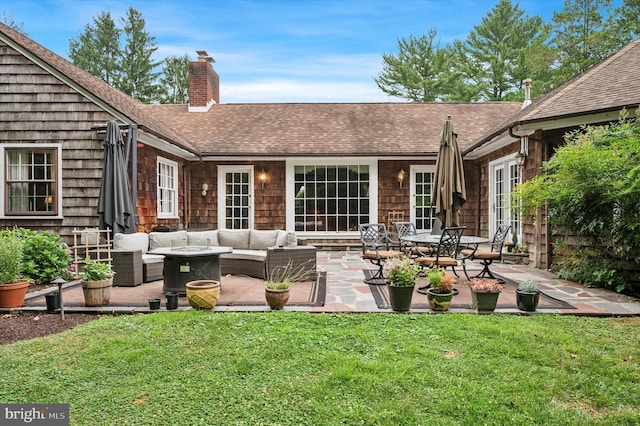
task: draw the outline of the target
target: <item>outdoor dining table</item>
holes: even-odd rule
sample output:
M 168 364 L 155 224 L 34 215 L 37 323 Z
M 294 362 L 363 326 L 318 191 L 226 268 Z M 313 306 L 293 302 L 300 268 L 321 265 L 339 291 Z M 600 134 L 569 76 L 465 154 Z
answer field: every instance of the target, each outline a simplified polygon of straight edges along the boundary
M 401 240 L 408 242 L 414 243 L 418 246 L 416 248 L 420 255 L 421 256 L 428 254 L 420 252 L 419 245 L 425 246 L 426 245 L 436 245 L 440 242 L 441 235 L 426 233 L 416 233 L 418 234 L 402 236 Z M 477 248 L 479 244 L 487 243 L 491 240 L 487 237 L 475 236 L 468 236 L 462 235 L 460 241 L 459 245 Z

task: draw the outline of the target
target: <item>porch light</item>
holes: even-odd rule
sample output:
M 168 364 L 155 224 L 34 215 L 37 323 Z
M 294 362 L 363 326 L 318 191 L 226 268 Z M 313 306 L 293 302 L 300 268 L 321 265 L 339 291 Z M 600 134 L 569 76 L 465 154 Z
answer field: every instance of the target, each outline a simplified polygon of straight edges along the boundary
M 397 180 L 399 184 L 399 187 L 402 187 L 404 181 L 406 176 L 406 172 L 402 169 L 398 172 L 397 176 Z
M 207 183 L 203 183 L 202 186 L 202 190 L 201 194 L 204 198 L 207 194 L 208 189 L 208 185 Z
M 263 169 L 262 169 L 259 174 L 259 180 L 261 183 L 262 189 L 263 187 L 264 189 L 267 178 L 267 172 Z
M 522 152 L 518 152 L 516 155 L 517 165 L 520 167 L 524 167 L 524 162 L 525 164 L 526 157 Z

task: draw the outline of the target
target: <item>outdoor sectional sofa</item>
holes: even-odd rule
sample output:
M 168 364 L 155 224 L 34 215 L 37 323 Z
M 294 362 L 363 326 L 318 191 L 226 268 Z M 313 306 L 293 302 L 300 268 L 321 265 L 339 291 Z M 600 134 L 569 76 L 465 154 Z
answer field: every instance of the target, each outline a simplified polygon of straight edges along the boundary
M 233 252 L 220 255 L 221 274 L 244 275 L 266 279 L 275 268 L 284 268 L 291 262 L 292 268 L 299 268 L 308 271 L 309 279 L 316 279 L 316 248 L 297 239 L 294 232 L 279 230 L 224 230 L 157 232 L 124 234 L 118 233 L 114 235 L 112 252 L 113 266 L 115 271 L 114 286 L 134 286 L 141 283 L 163 279 L 163 268 L 164 256 L 153 252 L 161 248 L 188 246 L 221 246 L 232 247 Z

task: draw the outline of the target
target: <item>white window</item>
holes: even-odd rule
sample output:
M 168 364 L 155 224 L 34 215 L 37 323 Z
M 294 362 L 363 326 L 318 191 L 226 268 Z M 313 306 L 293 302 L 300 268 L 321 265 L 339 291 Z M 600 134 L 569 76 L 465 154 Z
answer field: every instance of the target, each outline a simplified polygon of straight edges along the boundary
M 504 157 L 489 164 L 490 176 L 489 201 L 489 225 L 490 235 L 494 234 L 499 226 L 505 224 L 511 225 L 510 233 L 517 236 L 521 242 L 521 222 L 518 213 L 515 209 L 511 209 L 511 195 L 515 188 L 521 181 L 520 169 L 515 158 L 511 156 L 509 157 Z
M 158 218 L 178 218 L 177 200 L 178 184 L 178 166 L 176 162 L 161 157 L 157 157 L 157 214 Z
M 4 196 L 0 202 L 0 216 L 14 218 L 61 217 L 61 179 L 60 144 L 5 144 L 0 147 L 0 153 L 3 159 L 1 175 Z
M 288 228 L 300 232 L 328 233 L 343 232 L 358 232 L 358 225 L 377 221 L 377 161 L 364 159 L 337 160 L 333 159 L 301 160 L 287 160 L 287 198 L 288 202 L 287 217 Z

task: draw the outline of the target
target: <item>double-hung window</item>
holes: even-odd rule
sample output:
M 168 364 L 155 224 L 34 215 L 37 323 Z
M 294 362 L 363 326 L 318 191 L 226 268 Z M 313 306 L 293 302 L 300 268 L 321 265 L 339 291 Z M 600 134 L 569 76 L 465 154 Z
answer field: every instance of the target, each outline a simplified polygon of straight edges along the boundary
M 0 148 L 3 158 L 4 196 L 1 202 L 3 206 L 2 212 L 5 217 L 11 217 L 22 216 L 26 217 L 45 216 L 61 216 L 59 203 L 60 183 L 59 145 L 47 144 L 7 144 Z
M 177 202 L 178 180 L 178 166 L 176 162 L 161 157 L 157 157 L 157 214 L 158 218 L 178 218 Z

